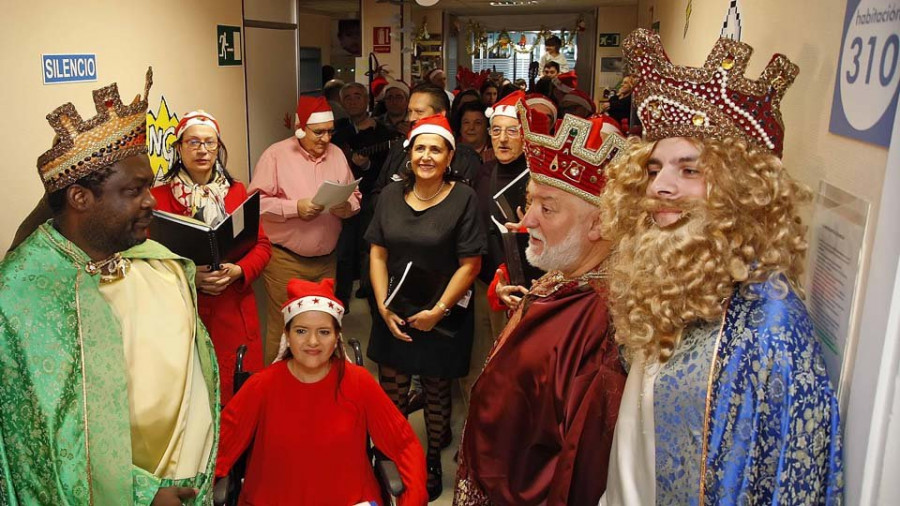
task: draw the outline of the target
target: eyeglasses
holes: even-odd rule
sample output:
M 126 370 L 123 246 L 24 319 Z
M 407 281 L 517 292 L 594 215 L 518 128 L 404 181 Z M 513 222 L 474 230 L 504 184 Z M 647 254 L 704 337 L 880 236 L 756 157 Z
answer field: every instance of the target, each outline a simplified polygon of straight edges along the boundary
M 521 131 L 519 127 L 508 127 L 504 128 L 499 126 L 495 126 L 490 128 L 489 132 L 492 137 L 499 137 L 504 130 L 509 138 L 517 138 L 521 136 Z
M 309 128 L 308 129 L 317 139 L 321 139 L 323 137 L 327 134 L 329 137 L 333 137 L 334 133 L 335 133 L 335 129 L 330 129 L 316 130 Z
M 214 152 L 218 150 L 219 144 L 217 140 L 201 141 L 197 139 L 191 139 L 184 143 L 187 147 L 193 151 L 199 151 L 202 145 L 208 152 Z

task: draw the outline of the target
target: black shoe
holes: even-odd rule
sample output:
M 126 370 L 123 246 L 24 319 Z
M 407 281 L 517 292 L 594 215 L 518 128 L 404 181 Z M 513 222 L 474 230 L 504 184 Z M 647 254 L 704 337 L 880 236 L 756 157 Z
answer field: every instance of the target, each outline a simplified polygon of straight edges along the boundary
M 407 415 L 419 410 L 423 410 L 425 403 L 425 398 L 424 391 L 419 389 L 414 390 L 410 390 L 408 393 L 407 402 Z
M 428 459 L 426 488 L 428 493 L 429 501 L 430 502 L 434 501 L 440 497 L 443 491 L 442 474 L 442 470 L 441 463 L 439 459 L 436 460 Z

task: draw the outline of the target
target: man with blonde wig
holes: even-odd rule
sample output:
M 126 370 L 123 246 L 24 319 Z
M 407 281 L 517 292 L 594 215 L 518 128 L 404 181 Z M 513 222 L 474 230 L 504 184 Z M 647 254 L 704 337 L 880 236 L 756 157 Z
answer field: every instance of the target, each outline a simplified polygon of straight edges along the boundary
M 525 294 L 490 352 L 486 366 L 472 389 L 469 413 L 460 447 L 455 506 L 518 505 L 575 505 L 596 504 L 605 488 L 605 476 L 619 402 L 625 376 L 607 319 L 607 260 L 612 244 L 602 236 L 598 197 L 606 182 L 605 167 L 625 148 L 620 136 L 602 134 L 602 120 L 591 121 L 569 115 L 564 118 L 555 137 L 537 133 L 527 117 L 526 107 L 520 101 L 517 106 L 525 141 L 524 150 L 531 176 L 528 191 L 531 203 L 521 223 L 531 235 L 526 255 L 530 263 L 548 272 Z
M 602 199 L 604 234 L 617 243 L 610 276 L 610 306 L 617 337 L 630 367 L 619 415 L 603 505 L 674 504 L 840 504 L 843 485 L 839 408 L 804 304 L 800 281 L 807 245 L 797 206 L 811 194 L 785 171 L 781 160 L 784 138 L 779 102 L 799 71 L 784 55 L 775 55 L 757 81 L 743 77 L 752 47 L 729 39 L 720 39 L 702 68 L 677 67 L 669 61 L 656 34 L 639 29 L 627 38 L 623 47 L 630 69 L 638 78 L 633 94 L 646 138 L 630 146 L 627 154 L 610 169 L 610 180 Z

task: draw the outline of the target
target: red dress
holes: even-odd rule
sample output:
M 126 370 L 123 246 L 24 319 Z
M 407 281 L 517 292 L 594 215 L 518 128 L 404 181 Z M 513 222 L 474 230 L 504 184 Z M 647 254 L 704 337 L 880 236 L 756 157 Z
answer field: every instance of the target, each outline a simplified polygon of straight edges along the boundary
M 217 296 L 208 295 L 198 291 L 198 314 L 209 332 L 215 348 L 219 367 L 222 404 L 226 404 L 233 394 L 233 377 L 237 348 L 244 343 L 248 346 L 244 361 L 244 370 L 257 371 L 263 368 L 263 356 L 257 307 L 252 284 L 259 276 L 271 257 L 271 244 L 260 225 L 258 242 L 252 250 L 236 263 L 243 270 L 243 277 L 233 283 Z M 188 209 L 176 200 L 169 185 L 161 185 L 150 190 L 156 199 L 158 210 L 179 214 L 190 215 Z M 226 212 L 232 213 L 247 197 L 247 190 L 241 182 L 233 181 L 225 198 Z
M 286 360 L 274 364 L 251 377 L 222 413 L 216 477 L 226 476 L 235 461 L 252 441 L 252 446 L 240 501 L 242 505 L 285 505 L 348 506 L 367 501 L 381 502 L 380 490 L 366 451 L 367 435 L 371 436 L 376 446 L 396 463 L 406 490 L 399 500 L 400 506 L 424 506 L 427 501 L 424 452 L 413 430 L 368 371 L 363 368 L 346 362 L 338 391 L 338 367 L 333 365 L 325 378 L 315 383 L 302 383 L 289 371 Z

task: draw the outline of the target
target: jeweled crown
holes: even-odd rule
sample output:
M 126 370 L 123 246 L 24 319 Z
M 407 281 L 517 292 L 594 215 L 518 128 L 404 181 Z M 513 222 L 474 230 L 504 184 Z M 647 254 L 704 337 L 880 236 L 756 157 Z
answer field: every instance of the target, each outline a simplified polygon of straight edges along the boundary
M 720 37 L 703 66 L 698 68 L 673 65 L 662 47 L 658 34 L 645 29 L 637 29 L 624 40 L 623 47 L 627 67 L 638 79 L 633 91 L 633 100 L 644 129 L 644 137 L 650 141 L 670 137 L 740 137 L 781 157 L 784 141 L 784 127 L 780 110 L 781 99 L 798 74 L 799 68 L 781 53 L 774 55 L 758 79 L 754 81 L 743 76 L 753 50 L 750 45 Z
M 524 133 L 525 146 L 524 150 L 531 177 L 535 182 L 552 186 L 577 196 L 594 205 L 599 205 L 599 197 L 606 183 L 606 168 L 615 160 L 625 152 L 626 140 L 616 134 L 602 132 L 603 122 L 602 118 L 596 117 L 590 120 L 567 114 L 557 126 L 555 136 L 546 135 L 534 130 L 528 119 L 528 109 L 520 102 L 516 105 Z
M 121 100 L 116 82 L 92 92 L 97 115 L 88 120 L 84 121 L 71 102 L 64 104 L 46 116 L 56 134 L 56 141 L 52 148 L 41 155 L 37 161 L 37 169 L 48 194 L 68 186 L 82 178 L 128 157 L 146 153 L 146 117 L 149 91 L 152 84 L 152 68 L 147 69 L 143 100 L 139 94 L 127 107 Z

